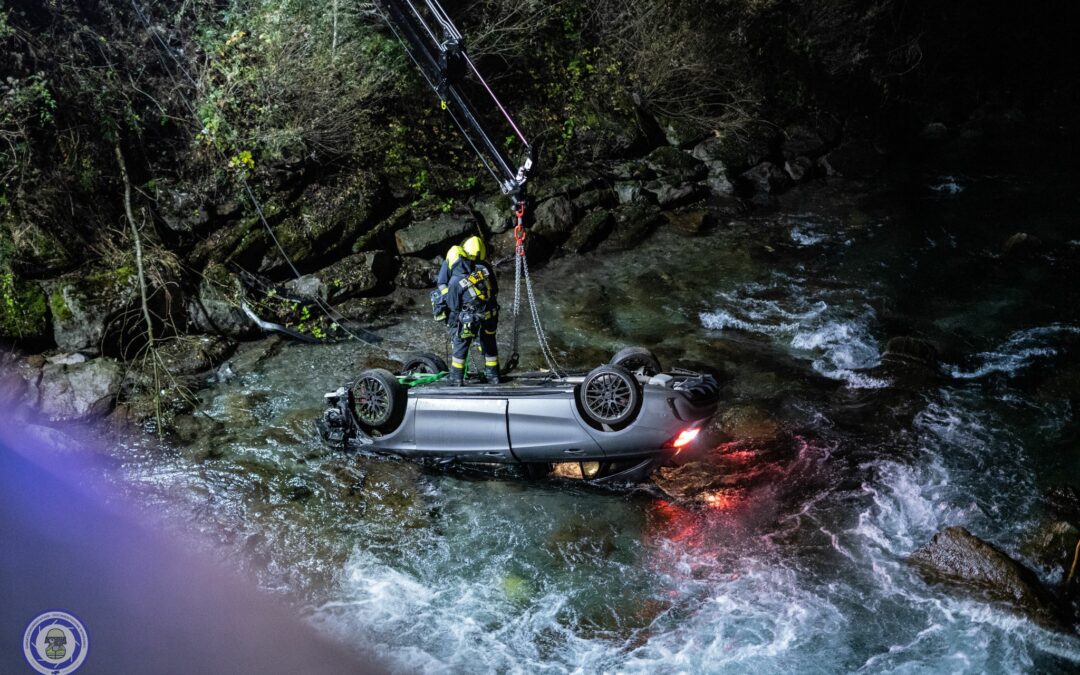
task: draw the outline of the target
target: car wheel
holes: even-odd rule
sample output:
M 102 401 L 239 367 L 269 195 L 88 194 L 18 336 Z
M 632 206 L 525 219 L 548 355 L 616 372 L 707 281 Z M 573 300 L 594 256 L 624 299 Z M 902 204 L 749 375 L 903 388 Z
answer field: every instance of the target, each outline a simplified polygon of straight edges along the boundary
M 368 369 L 360 374 L 354 387 L 354 401 L 357 418 L 365 431 L 374 431 L 385 432 L 392 431 L 399 423 L 404 413 L 406 401 L 406 392 L 395 376 L 386 369 Z
M 631 372 L 641 370 L 643 374 L 650 377 L 659 374 L 662 370 L 659 360 L 649 349 L 632 346 L 624 348 L 615 354 L 608 364 L 620 366 Z
M 444 360 L 435 354 L 429 353 L 414 353 L 406 356 L 401 373 L 403 375 L 430 374 L 436 374 L 442 372 L 448 372 L 448 367 Z
M 590 421 L 602 427 L 613 428 L 623 426 L 633 418 L 639 409 L 641 400 L 641 392 L 636 378 L 623 367 L 609 364 L 595 368 L 584 378 L 578 390 L 578 397 L 582 411 Z

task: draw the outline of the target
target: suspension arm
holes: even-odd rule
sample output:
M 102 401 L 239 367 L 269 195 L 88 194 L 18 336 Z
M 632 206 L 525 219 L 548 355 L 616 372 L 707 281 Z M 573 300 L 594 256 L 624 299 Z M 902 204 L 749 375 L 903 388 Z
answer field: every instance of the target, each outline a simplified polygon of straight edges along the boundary
M 464 38 L 437 0 L 375 0 L 375 5 L 398 37 L 421 72 L 484 165 L 498 182 L 502 192 L 510 196 L 516 205 L 524 202 L 526 181 L 532 165 L 531 146 L 520 129 L 479 72 L 466 50 Z M 504 150 L 493 138 L 464 89 L 464 79 L 469 72 L 482 87 L 524 147 L 524 159 L 516 168 Z

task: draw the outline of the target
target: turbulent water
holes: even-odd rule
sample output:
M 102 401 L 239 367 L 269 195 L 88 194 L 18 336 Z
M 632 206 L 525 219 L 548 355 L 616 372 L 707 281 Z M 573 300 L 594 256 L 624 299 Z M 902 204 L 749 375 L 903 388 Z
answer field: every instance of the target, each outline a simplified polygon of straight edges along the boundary
M 1040 627 L 1006 609 L 928 584 L 905 560 L 941 527 L 960 524 L 1030 563 L 1022 546 L 1043 516 L 1038 498 L 1043 487 L 1080 477 L 1074 405 L 1080 396 L 1080 297 L 1060 257 L 1070 254 L 1067 207 L 1045 208 L 1046 193 L 1008 177 L 931 176 L 908 194 L 872 198 L 835 193 L 686 239 L 662 227 L 641 249 L 554 260 L 536 277 L 554 348 L 565 366 L 591 367 L 625 344 L 647 344 L 667 363 L 705 364 L 722 375 L 726 405 L 753 406 L 779 421 L 781 440 L 736 440 L 697 452 L 726 475 L 725 487 L 694 506 L 663 498 L 654 488 L 605 493 L 564 483 L 431 472 L 406 462 L 337 455 L 320 446 L 311 427 L 323 393 L 342 383 L 365 357 L 358 346 L 256 345 L 234 362 L 235 378 L 202 391 L 199 408 L 217 422 L 167 452 L 135 445 L 122 453 L 121 484 L 257 578 L 260 584 L 292 601 L 310 622 L 346 643 L 372 647 L 400 671 L 643 672 L 1074 672 L 1080 665 L 1080 641 Z M 943 362 L 935 376 L 904 386 L 881 374 L 882 345 L 895 334 L 927 337 L 943 348 Z M 1057 243 L 1056 251 L 1017 261 L 996 256 L 1005 237 L 1020 229 Z M 420 318 L 382 331 L 389 344 L 443 346 L 436 330 Z M 1051 583 L 1055 571 L 1036 568 Z

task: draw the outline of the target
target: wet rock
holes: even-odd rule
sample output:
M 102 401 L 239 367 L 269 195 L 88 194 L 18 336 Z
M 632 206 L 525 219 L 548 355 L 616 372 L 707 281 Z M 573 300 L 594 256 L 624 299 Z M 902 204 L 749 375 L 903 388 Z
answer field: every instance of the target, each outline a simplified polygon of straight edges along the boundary
M 728 408 L 711 420 L 706 430 L 706 436 L 713 436 L 717 430 L 730 439 L 746 440 L 773 440 L 782 436 L 783 432 L 780 423 L 761 407 L 754 405 L 741 405 Z
M 629 161 L 620 162 L 613 165 L 610 172 L 615 178 L 626 181 L 642 181 L 650 179 L 654 177 L 654 172 L 641 160 L 627 160 Z
M 75 352 L 77 353 L 64 353 L 43 357 L 44 362 L 59 365 L 73 365 L 85 362 L 89 359 L 83 354 Z M 44 363 L 41 364 L 43 367 Z
M 534 210 L 532 231 L 552 241 L 560 241 L 565 238 L 574 222 L 572 204 L 569 198 L 562 196 L 557 196 L 539 203 Z
M 403 255 L 432 256 L 442 253 L 453 243 L 460 241 L 470 234 L 476 232 L 476 224 L 472 219 L 447 214 L 443 214 L 436 218 L 415 222 L 394 234 L 398 252 Z
M 1017 232 L 1009 237 L 1002 246 L 1002 254 L 1006 257 L 1020 259 L 1029 259 L 1039 254 L 1043 247 L 1043 243 L 1039 238 L 1024 232 Z
M 186 336 L 164 343 L 157 352 L 163 364 L 173 376 L 201 373 L 215 368 L 227 359 L 236 346 L 236 342 L 219 336 Z
M 889 340 L 882 355 L 882 362 L 892 370 L 917 369 L 936 369 L 939 364 L 939 352 L 935 345 L 926 340 L 909 336 L 897 336 Z
M 318 299 L 324 301 L 328 299 L 328 290 L 319 277 L 309 274 L 285 282 L 284 286 L 292 297 L 310 300 Z
M 791 186 L 792 182 L 789 176 L 780 168 L 771 162 L 765 161 L 742 173 L 741 178 L 751 186 L 755 192 L 765 195 L 775 195 L 783 192 Z
M 508 196 L 501 194 L 480 200 L 474 204 L 474 209 L 490 233 L 499 233 L 504 232 L 513 226 L 512 204 Z
M 51 427 L 33 424 L 22 424 L 19 428 L 20 435 L 26 445 L 35 449 L 55 454 L 80 453 L 88 453 L 91 449 L 82 442 L 58 429 Z
M 614 190 L 619 204 L 626 204 L 641 201 L 643 197 L 642 183 L 638 181 L 619 181 L 614 185 Z
M 395 282 L 398 287 L 412 289 L 426 289 L 434 287 L 437 279 L 438 266 L 424 259 L 406 256 L 401 259 Z
M 52 317 L 54 340 L 60 349 L 71 352 L 83 352 L 93 355 L 100 354 L 105 341 L 117 340 L 126 322 L 123 317 L 130 315 L 137 305 L 139 296 L 134 268 L 123 267 L 115 270 L 97 271 L 84 276 L 72 276 L 44 283 L 43 288 L 47 294 Z
M 696 185 L 684 182 L 683 179 L 666 177 L 651 181 L 643 185 L 643 190 L 652 195 L 661 208 L 670 208 L 692 202 L 700 196 Z
M 703 210 L 691 210 L 693 211 L 673 212 L 669 212 L 665 214 L 670 226 L 679 233 L 686 236 L 693 236 L 701 233 L 711 227 L 715 224 L 715 219 L 710 212 Z
M 614 228 L 610 237 L 604 242 L 604 246 L 616 250 L 625 250 L 635 247 L 645 240 L 662 220 L 660 209 L 653 205 L 636 203 L 623 205 L 613 210 Z
M 224 430 L 223 424 L 205 415 L 176 415 L 172 421 L 171 426 L 174 436 L 181 442 L 187 444 L 219 436 Z
M 584 192 L 572 200 L 573 208 L 579 212 L 584 212 L 589 211 L 595 208 L 612 206 L 616 201 L 614 193 L 609 189 L 597 189 Z
M 242 343 L 237 349 L 235 353 L 227 363 L 232 376 L 253 372 L 264 362 L 278 353 L 282 346 L 283 340 L 280 336 L 274 335 L 258 341 Z M 218 369 L 220 374 L 222 369 Z
M 1080 537 L 1080 529 L 1067 521 L 1053 521 L 1042 524 L 1020 548 L 1024 556 L 1046 569 L 1050 570 L 1055 577 L 1059 577 L 1064 581 L 1067 577 Z
M 392 269 L 392 259 L 383 251 L 374 251 L 350 255 L 315 273 L 330 302 L 335 303 L 350 298 L 375 292 L 387 285 L 391 277 Z
M 612 216 L 606 209 L 597 209 L 586 214 L 574 228 L 564 246 L 568 250 L 577 253 L 581 253 L 591 250 L 600 244 L 610 233 L 614 223 Z
M 650 153 L 643 160 L 644 164 L 660 176 L 668 176 L 686 181 L 695 181 L 704 178 L 707 172 L 707 168 L 704 163 L 694 158 L 691 154 L 673 147 L 661 146 Z
M 1004 602 L 1042 625 L 1061 626 L 1062 612 L 1053 598 L 1042 585 L 1035 573 L 1014 560 L 995 546 L 976 537 L 963 527 L 951 526 L 940 531 L 925 545 L 911 554 L 909 559 L 931 580 L 948 582 L 969 588 L 989 600 Z
M 685 502 L 692 502 L 698 496 L 716 488 L 723 481 L 716 467 L 706 462 L 696 461 L 673 467 L 661 467 L 652 473 L 652 482 L 665 494 L 676 501 Z
M 726 157 L 729 153 L 723 141 L 719 137 L 711 136 L 694 146 L 691 152 L 692 157 L 704 163 L 707 167 L 711 167 L 715 164 L 723 165 Z
M 312 496 L 315 492 L 307 484 L 304 479 L 298 476 L 294 476 L 286 482 L 285 496 L 288 501 L 296 502 L 306 500 Z
M 801 182 L 812 177 L 816 167 L 815 161 L 805 156 L 800 156 L 785 162 L 784 169 L 785 173 L 796 183 Z
M 535 594 L 535 588 L 533 584 L 527 580 L 513 573 L 509 573 L 503 578 L 502 585 L 503 592 L 509 602 L 516 604 L 524 604 L 530 601 Z
M 609 557 L 616 549 L 614 534 L 610 527 L 578 521 L 572 521 L 562 525 L 551 534 L 547 542 L 546 546 L 551 553 L 559 556 L 571 562 L 577 562 L 589 557 Z
M 1080 523 L 1080 491 L 1070 485 L 1059 484 L 1048 487 L 1042 496 L 1042 501 L 1050 512 L 1060 518 L 1074 522 Z
M 706 179 L 704 184 L 714 195 L 723 196 L 729 196 L 733 194 L 735 189 L 733 185 L 726 174 L 726 170 L 722 166 L 717 169 L 711 169 Z
M 42 376 L 38 386 L 38 410 L 51 421 L 83 421 L 104 416 L 112 409 L 120 389 L 123 372 L 121 364 L 113 359 L 103 357 L 82 363 L 70 365 L 47 364 L 42 370 Z
M 241 338 L 256 334 L 259 330 L 241 308 L 245 295 L 243 285 L 237 277 L 227 271 L 223 265 L 213 263 L 204 270 L 196 296 L 190 299 L 187 309 L 188 317 L 192 327 L 202 332 Z

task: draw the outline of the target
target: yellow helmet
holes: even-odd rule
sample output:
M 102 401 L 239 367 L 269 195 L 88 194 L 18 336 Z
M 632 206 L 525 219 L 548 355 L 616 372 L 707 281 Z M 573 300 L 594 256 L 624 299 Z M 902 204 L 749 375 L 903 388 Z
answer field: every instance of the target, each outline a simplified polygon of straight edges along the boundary
M 471 260 L 482 260 L 486 259 L 486 247 L 482 239 L 476 236 L 472 236 L 465 241 L 462 246 L 465 256 Z
M 453 245 L 447 252 L 445 257 L 448 268 L 452 268 L 461 257 L 465 256 L 465 250 L 459 245 Z

